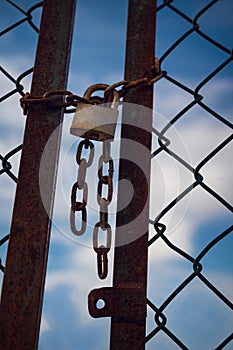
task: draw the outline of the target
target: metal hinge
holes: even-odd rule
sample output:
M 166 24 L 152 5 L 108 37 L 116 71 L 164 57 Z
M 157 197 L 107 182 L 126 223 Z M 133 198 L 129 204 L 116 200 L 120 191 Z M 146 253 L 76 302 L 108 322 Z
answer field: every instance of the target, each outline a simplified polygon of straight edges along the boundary
M 106 317 L 112 317 L 117 320 L 132 323 L 143 324 L 146 316 L 146 296 L 141 288 L 123 288 L 103 287 L 105 288 L 95 289 L 90 292 L 88 298 L 88 306 L 90 315 L 95 318 Z M 99 308 L 99 301 L 102 301 L 102 304 Z

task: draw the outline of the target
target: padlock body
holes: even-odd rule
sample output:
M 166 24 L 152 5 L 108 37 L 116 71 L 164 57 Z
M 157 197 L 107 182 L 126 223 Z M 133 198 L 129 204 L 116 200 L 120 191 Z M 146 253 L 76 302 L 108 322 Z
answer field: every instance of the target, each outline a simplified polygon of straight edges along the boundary
M 116 108 L 112 108 L 106 104 L 100 105 L 81 104 L 77 107 L 72 123 L 70 130 L 71 134 L 76 136 L 94 140 L 99 141 L 113 140 L 115 132 L 118 114 L 118 110 Z

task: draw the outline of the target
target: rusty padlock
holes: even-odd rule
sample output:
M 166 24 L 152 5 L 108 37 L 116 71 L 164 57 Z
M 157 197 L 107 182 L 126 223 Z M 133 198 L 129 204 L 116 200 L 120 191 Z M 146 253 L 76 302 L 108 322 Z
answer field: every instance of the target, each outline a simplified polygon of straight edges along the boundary
M 110 102 L 96 105 L 92 104 L 83 103 L 78 105 L 71 125 L 70 132 L 73 135 L 91 140 L 102 141 L 113 140 L 115 132 L 117 120 L 118 116 L 117 103 L 119 99 L 119 95 L 115 90 L 113 93 L 113 100 Z M 101 90 L 105 90 L 109 85 L 105 84 L 96 84 L 89 87 L 85 92 L 83 96 L 85 99 L 89 100 L 93 92 Z

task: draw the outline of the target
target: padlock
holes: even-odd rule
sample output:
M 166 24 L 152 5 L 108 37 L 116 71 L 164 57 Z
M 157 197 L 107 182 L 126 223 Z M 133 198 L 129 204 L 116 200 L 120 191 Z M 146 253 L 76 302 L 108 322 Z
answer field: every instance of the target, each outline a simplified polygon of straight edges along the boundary
M 117 120 L 118 116 L 117 103 L 119 99 L 119 95 L 115 90 L 113 93 L 113 101 L 111 102 L 96 105 L 83 103 L 83 104 L 78 105 L 74 116 L 70 130 L 71 134 L 76 136 L 85 138 L 86 139 L 100 141 L 113 140 L 115 132 Z M 92 92 L 100 90 L 104 90 L 110 85 L 104 84 L 97 84 L 88 88 L 84 94 L 83 97 L 88 100 L 90 99 Z

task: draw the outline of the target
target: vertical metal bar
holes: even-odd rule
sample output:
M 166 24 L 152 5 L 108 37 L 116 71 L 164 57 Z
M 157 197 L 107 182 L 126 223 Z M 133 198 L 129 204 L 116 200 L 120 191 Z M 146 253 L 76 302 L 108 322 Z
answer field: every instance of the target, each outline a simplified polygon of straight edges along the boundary
M 50 109 L 44 105 L 30 106 L 27 118 L 15 200 L 5 272 L 2 290 L 2 296 L 0 308 L 0 350 L 23 349 L 36 349 L 38 342 L 47 260 L 50 236 L 51 218 L 52 214 L 61 129 L 61 124 L 63 117 L 63 112 L 62 108 Z M 45 0 L 44 2 L 31 92 L 32 96 L 41 96 L 47 91 L 53 89 L 66 89 L 73 23 L 75 8 L 75 0 Z M 57 130 L 54 136 L 49 162 L 44 170 L 44 179 L 46 179 L 47 193 L 46 203 L 42 203 L 40 192 L 39 176 L 40 160 L 47 142 L 54 130 Z
M 145 349 L 146 303 L 147 269 L 149 205 L 148 199 L 149 193 L 151 136 L 152 118 L 152 113 L 146 113 L 146 119 L 142 112 L 135 116 L 135 109 L 129 106 L 123 106 L 120 160 L 119 180 L 129 180 L 133 186 L 133 197 L 129 205 L 123 210 L 117 211 L 116 236 L 116 242 L 114 262 L 113 288 L 117 291 L 124 290 L 129 292 L 119 293 L 121 300 L 117 302 L 118 308 L 117 314 L 112 317 L 111 326 L 111 350 L 135 349 L 140 350 Z M 156 0 L 129 0 L 125 74 L 125 80 L 131 81 L 143 76 L 148 68 L 153 65 L 154 57 Z M 153 87 L 146 87 L 135 90 L 131 90 L 124 100 L 126 102 L 153 108 Z M 131 140 L 140 144 L 141 148 L 145 147 L 148 151 L 143 156 L 139 154 L 138 164 L 135 163 L 135 148 L 126 146 L 130 144 L 123 140 Z M 121 201 L 125 194 L 125 188 L 119 185 L 118 196 L 118 207 L 121 208 Z M 130 235 L 136 237 L 134 241 L 124 244 L 127 239 L 131 240 Z M 140 215 L 140 223 L 135 223 L 135 218 Z M 135 124 L 135 118 L 140 121 Z

